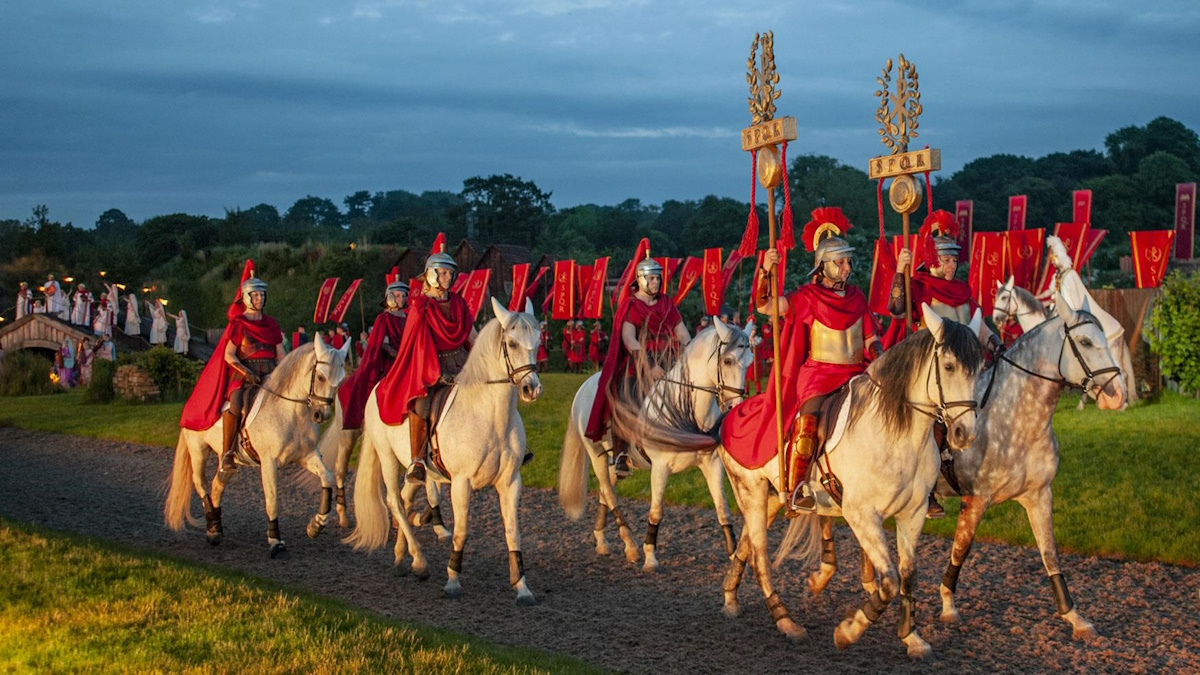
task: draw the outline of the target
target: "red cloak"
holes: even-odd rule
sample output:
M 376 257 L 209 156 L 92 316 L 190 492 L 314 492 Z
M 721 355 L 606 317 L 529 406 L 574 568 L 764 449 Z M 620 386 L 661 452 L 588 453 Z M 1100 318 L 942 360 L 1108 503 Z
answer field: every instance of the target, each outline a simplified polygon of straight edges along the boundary
M 449 293 L 445 301 L 438 301 L 423 294 L 416 295 L 412 300 L 396 360 L 377 388 L 377 400 L 382 421 L 390 425 L 402 424 L 412 409 L 412 402 L 417 398 L 426 396 L 430 387 L 437 383 L 441 375 L 438 354 L 466 346 L 472 327 L 471 312 L 465 300 L 456 293 Z
M 365 407 L 370 391 L 389 370 L 394 359 L 383 351 L 384 340 L 397 348 L 401 344 L 406 320 L 404 316 L 397 316 L 385 311 L 376 318 L 371 331 L 358 369 L 342 383 L 338 391 L 338 399 L 342 408 L 342 429 L 360 429 L 363 422 Z
M 638 329 L 643 348 L 649 352 L 659 352 L 666 348 L 674 337 L 675 327 L 683 320 L 676 306 L 665 296 L 661 295 L 655 305 L 649 305 L 632 294 L 622 302 L 616 314 L 609 346 L 601 372 L 596 395 L 585 433 L 587 437 L 595 441 L 601 440 L 606 432 L 610 413 L 610 408 L 607 394 L 611 388 L 617 386 L 632 365 L 621 336 L 621 329 L 624 323 L 629 322 Z
M 944 279 L 935 276 L 924 268 L 912 274 L 910 306 L 915 313 L 913 319 L 914 325 L 919 324 L 921 319 L 919 312 L 922 303 L 932 304 L 933 299 L 955 308 L 967 302 L 972 313 L 978 306 L 973 297 L 968 283 L 957 279 Z M 882 340 L 883 349 L 888 349 L 903 340 L 908 335 L 903 318 L 892 318 Z
M 588 360 L 597 365 L 600 361 L 601 329 L 597 327 L 592 329 L 589 333 Z
M 272 317 L 264 315 L 257 321 L 247 319 L 243 313 L 232 317 L 213 353 L 198 379 L 197 383 L 183 409 L 180 422 L 182 428 L 198 431 L 205 431 L 216 423 L 229 393 L 243 386 L 241 379 L 233 377 L 233 371 L 225 360 L 226 344 L 239 344 L 246 338 L 253 342 L 270 347 L 269 355 L 265 350 L 251 354 L 248 358 L 275 358 L 276 346 L 282 343 L 283 335 L 277 322 Z
M 815 396 L 831 393 L 865 369 L 867 364 L 831 364 L 810 360 L 808 340 L 812 324 L 816 321 L 836 330 L 846 330 L 862 318 L 864 341 L 876 334 L 875 322 L 869 310 L 866 296 L 856 287 L 848 287 L 844 296 L 813 282 L 787 296 L 788 308 L 781 331 L 781 360 L 780 364 L 782 415 L 786 432 L 804 402 Z M 775 374 L 772 370 L 765 390 L 736 406 L 726 417 L 721 428 L 721 440 L 726 449 L 740 464 L 751 469 L 761 467 L 776 455 L 776 413 L 774 391 Z

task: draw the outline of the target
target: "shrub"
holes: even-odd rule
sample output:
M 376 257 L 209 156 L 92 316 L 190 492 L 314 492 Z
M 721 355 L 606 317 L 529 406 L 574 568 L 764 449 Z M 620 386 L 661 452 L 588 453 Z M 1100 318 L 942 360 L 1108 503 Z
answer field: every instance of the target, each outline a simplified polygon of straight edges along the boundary
M 180 355 L 170 349 L 158 346 L 136 356 L 133 361 L 148 374 L 165 397 L 175 397 L 188 395 L 192 390 L 204 365 Z
M 96 403 L 109 403 L 114 400 L 115 396 L 113 385 L 117 364 L 106 359 L 98 359 L 93 362 L 91 383 L 87 390 L 87 400 Z
M 1200 389 L 1200 275 L 1194 273 L 1188 277 L 1178 270 L 1167 277 L 1162 286 L 1162 293 L 1156 304 L 1150 319 L 1153 330 L 1148 335 L 1152 351 L 1159 356 L 1162 373 L 1177 381 L 1183 388 L 1193 391 Z
M 49 379 L 54 365 L 48 359 L 26 350 L 15 350 L 5 355 L 0 366 L 0 396 L 12 396 L 39 395 L 59 392 L 63 389 Z

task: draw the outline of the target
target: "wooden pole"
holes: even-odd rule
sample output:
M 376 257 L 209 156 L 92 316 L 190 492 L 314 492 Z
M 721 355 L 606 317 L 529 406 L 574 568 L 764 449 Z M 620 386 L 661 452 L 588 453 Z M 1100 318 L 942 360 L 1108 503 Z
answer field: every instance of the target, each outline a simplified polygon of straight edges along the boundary
M 911 280 L 912 270 L 915 264 L 916 258 L 916 251 L 911 249 L 909 235 L 910 221 L 908 212 L 902 212 L 902 241 L 904 242 L 902 248 L 909 248 L 912 255 L 910 262 L 906 267 L 904 273 L 905 296 L 904 309 L 904 315 L 906 334 L 913 334 L 911 310 L 912 297 L 911 292 Z
M 778 310 L 778 289 L 777 276 L 780 266 L 776 264 L 767 278 L 770 288 L 770 321 L 772 329 L 772 347 L 774 360 L 772 366 L 773 394 L 776 412 L 775 419 L 777 446 L 777 453 L 779 461 L 780 491 L 786 490 L 786 464 L 784 440 L 784 431 L 780 369 L 780 338 Z M 768 219 L 769 249 L 775 249 L 777 235 L 775 190 L 772 186 L 768 191 Z

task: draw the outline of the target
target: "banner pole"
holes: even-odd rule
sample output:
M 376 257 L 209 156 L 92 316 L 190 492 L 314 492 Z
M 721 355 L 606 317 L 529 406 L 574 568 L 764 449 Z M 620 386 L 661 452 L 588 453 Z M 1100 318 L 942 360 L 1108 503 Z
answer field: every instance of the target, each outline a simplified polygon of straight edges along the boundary
M 772 340 L 773 362 L 772 366 L 773 394 L 775 406 L 775 422 L 780 481 L 779 489 L 781 493 L 787 489 L 786 480 L 787 470 L 784 444 L 782 398 L 782 384 L 780 374 L 781 353 L 778 308 L 778 283 L 777 278 L 779 267 L 777 262 L 766 280 L 770 285 L 770 322 L 772 330 Z M 769 249 L 775 249 L 777 233 L 775 187 L 768 187 L 768 227 Z

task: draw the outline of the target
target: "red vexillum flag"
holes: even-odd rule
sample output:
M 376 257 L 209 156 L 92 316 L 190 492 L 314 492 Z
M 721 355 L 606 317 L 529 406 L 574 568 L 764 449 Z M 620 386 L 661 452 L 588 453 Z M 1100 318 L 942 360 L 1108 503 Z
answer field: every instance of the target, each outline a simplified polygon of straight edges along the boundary
M 362 278 L 353 281 L 339 300 L 327 318 L 327 320 L 337 323 L 341 323 L 355 293 L 361 284 Z
M 744 257 L 738 249 L 733 249 L 722 267 L 722 275 L 720 293 L 723 299 L 732 279 L 733 274 Z M 786 250 L 780 248 L 781 258 L 786 255 Z
M 552 294 L 553 300 L 551 317 L 555 320 L 566 320 L 574 318 L 575 310 L 575 292 L 574 288 L 575 262 L 571 260 L 561 260 L 554 263 L 554 282 Z
M 1073 191 L 1072 198 L 1073 222 L 1080 223 L 1091 223 L 1092 197 L 1093 195 L 1091 190 L 1084 189 Z
M 512 266 L 513 280 L 511 293 L 507 309 L 514 312 L 523 311 L 526 297 L 525 291 L 528 285 L 528 278 L 530 273 L 531 263 L 519 263 Z
M 903 234 L 893 235 L 892 240 L 892 249 L 893 259 L 897 259 L 904 248 L 907 248 L 913 255 L 913 267 L 919 264 L 918 252 L 919 234 L 914 233 L 909 235 L 907 244 L 906 246 Z
M 467 275 L 463 275 L 466 279 L 460 292 L 467 304 L 474 322 L 487 296 L 491 273 L 490 267 L 473 271 Z
M 996 284 L 1006 281 L 1006 274 L 1004 250 L 1005 246 L 1005 232 L 977 232 L 973 234 L 972 255 L 969 282 L 973 297 L 983 310 L 985 315 L 990 314 L 994 306 Z
M 700 258 L 689 256 L 683 263 L 681 268 L 679 284 L 675 294 L 672 299 L 673 304 L 677 306 L 680 304 L 695 286 L 701 275 L 704 267 L 703 262 Z
M 705 313 L 712 315 L 719 314 L 721 305 L 723 301 L 723 279 L 721 259 L 722 255 L 722 248 L 709 248 L 704 251 L 702 286 L 704 297 Z
M 591 279 L 583 303 L 581 315 L 586 319 L 600 319 L 602 315 L 605 286 L 607 281 L 607 269 L 610 257 L 606 256 L 597 259 L 591 267 Z
M 888 303 L 892 284 L 897 265 L 896 258 L 893 248 L 885 239 L 880 238 L 876 240 L 873 254 L 870 285 L 868 297 L 869 309 L 878 314 L 889 315 Z
M 645 237 L 640 240 L 633 257 L 626 266 L 623 272 L 613 295 L 612 301 L 615 308 L 619 308 L 629 295 L 631 291 L 630 288 L 634 280 L 635 268 L 636 264 L 647 256 L 650 250 L 650 244 L 648 238 Z
M 973 200 L 961 200 L 956 202 L 955 216 L 959 226 L 959 233 L 957 242 L 960 247 L 959 258 L 960 264 L 969 261 L 973 229 Z
M 1027 203 L 1028 199 L 1026 195 L 1018 195 L 1009 197 L 1008 226 L 1008 231 L 1025 230 L 1026 222 Z
M 1041 261 L 1044 243 L 1045 228 L 1029 229 L 1030 230 L 1010 231 L 1005 233 L 1005 247 L 1006 267 L 1014 278 L 1016 285 L 1029 290 L 1033 289 L 1041 269 Z
M 592 278 L 592 272 L 594 265 L 581 265 L 577 264 L 575 271 L 575 287 L 576 292 L 575 307 L 582 308 L 591 284 Z
M 1175 219 L 1176 242 L 1175 259 L 1180 260 L 1192 260 L 1195 254 L 1194 245 L 1195 218 L 1197 191 L 1197 182 L 1177 184 Z
M 1137 288 L 1156 288 L 1161 286 L 1171 254 L 1172 243 L 1175 235 L 1175 230 L 1145 230 L 1129 232 L 1132 248 L 1136 284 Z
M 317 324 L 324 323 L 328 314 L 334 292 L 339 281 L 338 277 L 332 277 L 325 280 L 320 288 L 314 309 L 313 322 Z

